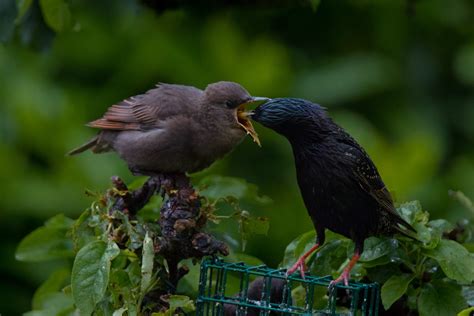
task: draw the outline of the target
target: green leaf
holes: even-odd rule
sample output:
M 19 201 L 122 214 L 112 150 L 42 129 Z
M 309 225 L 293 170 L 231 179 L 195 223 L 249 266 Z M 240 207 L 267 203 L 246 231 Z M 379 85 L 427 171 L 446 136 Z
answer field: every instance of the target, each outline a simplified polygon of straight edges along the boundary
M 337 274 L 342 264 L 346 262 L 347 258 L 347 250 L 350 242 L 348 240 L 334 239 L 326 242 L 323 247 L 319 249 L 317 253 L 311 270 L 312 274 L 320 276 L 333 275 Z
M 470 307 L 470 308 L 465 309 L 458 313 L 457 316 L 471 316 L 474 312 L 474 307 Z
M 262 196 L 258 194 L 258 188 L 256 185 L 249 183 L 242 179 L 229 177 L 217 176 L 208 176 L 200 181 L 199 186 L 204 188 L 201 193 L 204 196 L 212 200 L 216 200 L 220 198 L 231 196 L 241 200 L 245 198 L 263 204 L 271 202 L 270 198 L 266 196 Z
M 268 233 L 269 227 L 269 222 L 268 218 L 264 217 L 257 217 L 247 216 L 243 215 L 241 218 L 242 224 L 241 230 L 242 234 L 248 235 L 253 234 L 258 234 L 265 235 Z
M 45 302 L 49 299 L 48 298 L 51 294 L 59 292 L 70 280 L 70 272 L 69 268 L 64 268 L 53 272 L 43 284 L 38 288 L 34 294 L 32 301 L 32 308 L 35 310 L 39 310 L 45 306 Z
M 309 250 L 315 243 L 316 235 L 315 231 L 309 231 L 299 236 L 295 239 L 286 247 L 283 260 L 281 264 L 281 268 L 288 268 L 292 266 L 299 258 L 304 252 Z
M 64 0 L 40 0 L 40 5 L 46 24 L 52 29 L 57 32 L 61 32 L 69 29 L 72 23 L 72 19 L 70 11 L 69 6 Z
M 125 269 L 128 274 L 130 282 L 132 283 L 133 287 L 140 287 L 141 285 L 141 268 L 139 262 L 140 261 L 131 261 L 127 268 Z
M 448 221 L 444 219 L 436 219 L 438 220 L 433 220 L 429 221 L 428 226 L 430 226 L 433 230 L 435 232 L 441 236 L 443 232 L 448 232 L 452 231 L 455 227 L 453 224 Z
M 426 213 L 422 211 L 422 209 L 421 205 L 419 201 L 411 201 L 401 204 L 397 209 L 398 213 L 410 224 L 414 224 L 415 222 L 420 221 L 426 217 Z
M 72 237 L 74 244 L 74 248 L 77 252 L 79 250 L 87 244 L 92 242 L 96 240 L 96 235 L 93 227 L 89 226 L 89 220 L 91 217 L 91 211 L 92 210 L 88 209 L 81 214 L 74 224 L 72 228 Z
M 56 315 L 58 316 L 75 315 L 74 310 L 75 310 L 74 305 L 73 299 L 68 295 L 61 292 L 51 293 L 43 300 L 42 308 L 38 310 L 34 310 L 30 312 L 23 314 L 25 316 L 47 316 Z
M 269 228 L 269 222 L 268 218 L 264 217 L 253 217 L 246 211 L 242 211 L 237 214 L 239 225 L 240 233 L 242 240 L 242 249 L 245 250 L 245 246 L 248 239 L 250 235 L 255 234 L 267 235 Z
M 113 316 L 120 316 L 124 315 L 124 314 L 127 310 L 127 308 L 123 307 L 121 308 L 120 308 L 114 311 L 112 315 Z
M 195 306 L 193 302 L 189 297 L 182 295 L 170 295 L 168 299 L 168 301 L 170 306 L 170 310 L 172 313 L 176 311 L 177 308 L 181 308 L 183 312 L 187 313 L 195 310 Z
M 384 238 L 370 237 L 365 240 L 364 245 L 364 250 L 360 258 L 360 262 L 367 262 L 375 260 L 380 258 L 392 252 L 396 249 L 398 245 L 398 241 L 395 239 Z
M 31 6 L 33 0 L 16 0 L 18 10 L 17 21 L 20 21 L 21 19 Z
M 436 280 L 430 283 L 425 283 L 422 288 L 418 301 L 418 310 L 420 316 L 439 316 L 454 315 L 467 306 L 465 301 L 461 294 L 461 287 L 455 284 L 445 282 L 438 280 Z
M 17 260 L 24 261 L 35 262 L 44 261 L 62 258 L 67 258 L 73 256 L 73 246 L 71 240 L 66 235 L 74 221 L 61 214 L 52 218 L 45 223 L 45 226 L 38 228 L 26 236 L 20 243 L 16 251 L 15 256 Z
M 384 284 L 381 289 L 381 297 L 384 308 L 388 310 L 392 304 L 403 296 L 406 292 L 409 284 L 414 279 L 413 275 L 404 274 L 402 275 L 394 275 L 387 280 Z
M 461 283 L 470 283 L 474 281 L 474 256 L 468 252 L 468 250 L 458 243 L 452 240 L 448 240 L 442 239 L 436 248 L 431 250 L 426 251 L 426 255 L 434 259 L 438 262 L 446 276 Z
M 109 275 L 111 262 L 120 252 L 118 246 L 112 242 L 107 243 L 103 241 L 94 241 L 81 249 L 76 256 L 72 270 L 72 274 L 71 281 L 73 298 L 82 315 L 90 315 L 94 309 L 96 304 L 103 299 L 109 280 Z
M 145 295 L 149 288 L 152 282 L 153 263 L 154 259 L 154 251 L 153 240 L 149 236 L 147 231 L 143 244 L 142 256 L 141 275 L 142 276 L 141 283 L 141 296 Z

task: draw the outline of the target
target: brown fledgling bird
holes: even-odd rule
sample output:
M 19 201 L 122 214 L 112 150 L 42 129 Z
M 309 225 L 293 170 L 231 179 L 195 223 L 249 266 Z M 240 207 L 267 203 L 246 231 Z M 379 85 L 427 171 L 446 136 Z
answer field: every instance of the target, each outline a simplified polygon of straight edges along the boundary
M 89 149 L 95 153 L 114 151 L 126 162 L 133 173 L 152 176 L 157 174 L 194 172 L 204 169 L 229 152 L 248 134 L 259 144 L 258 137 L 249 119 L 245 107 L 252 103 L 269 99 L 260 97 L 253 97 L 238 83 L 222 81 L 208 85 L 204 91 L 191 86 L 159 83 L 155 88 L 143 94 L 131 97 L 110 107 L 102 118 L 93 121 L 86 125 L 100 130 L 98 134 L 88 142 L 78 148 L 71 151 L 68 155 L 74 155 Z

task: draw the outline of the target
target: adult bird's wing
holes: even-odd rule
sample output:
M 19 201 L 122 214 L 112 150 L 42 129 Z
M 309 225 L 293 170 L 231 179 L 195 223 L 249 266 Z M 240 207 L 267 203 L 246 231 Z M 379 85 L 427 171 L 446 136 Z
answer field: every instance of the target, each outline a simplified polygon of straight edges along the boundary
M 383 182 L 379 173 L 373 162 L 365 151 L 352 137 L 345 133 L 345 136 L 338 140 L 344 150 L 343 154 L 345 158 L 353 168 L 353 174 L 360 187 L 373 198 L 390 217 L 392 221 L 416 233 L 416 230 L 402 218 L 395 209 L 391 195 Z
M 168 84 L 158 84 L 155 88 L 148 91 L 144 94 L 139 95 L 128 98 L 117 104 L 110 106 L 103 117 L 87 124 L 88 126 L 107 130 L 146 130 L 159 127 L 159 122 L 165 120 L 170 117 L 188 112 L 190 106 L 196 103 L 202 92 L 203 91 L 193 87 L 187 86 Z

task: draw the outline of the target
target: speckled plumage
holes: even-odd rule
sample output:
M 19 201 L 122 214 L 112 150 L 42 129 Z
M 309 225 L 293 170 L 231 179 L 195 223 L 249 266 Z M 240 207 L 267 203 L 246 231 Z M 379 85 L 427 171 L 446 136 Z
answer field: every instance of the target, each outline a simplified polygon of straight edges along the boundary
M 88 126 L 100 129 L 98 135 L 82 146 L 69 153 L 74 155 L 90 148 L 95 154 L 115 150 L 134 173 L 150 175 L 162 173 L 174 173 L 195 172 L 205 168 L 232 150 L 245 137 L 246 132 L 238 122 L 236 115 L 237 107 L 241 104 L 252 101 L 252 97 L 241 85 L 231 82 L 218 82 L 208 85 L 204 91 L 190 86 L 167 84 L 161 84 L 143 94 L 132 97 L 110 107 L 102 118 L 89 123 Z
M 391 235 L 397 232 L 403 233 L 405 229 L 414 230 L 411 226 L 402 219 L 395 210 L 391 196 L 371 159 L 360 145 L 328 116 L 324 108 L 307 100 L 284 98 L 271 100 L 256 109 L 252 118 L 286 137 L 291 144 L 293 150 L 299 187 L 306 206 L 317 232 L 317 241 L 320 246 L 324 243 L 326 228 L 353 240 L 360 254 L 363 249 L 363 242 L 367 237 L 377 235 Z

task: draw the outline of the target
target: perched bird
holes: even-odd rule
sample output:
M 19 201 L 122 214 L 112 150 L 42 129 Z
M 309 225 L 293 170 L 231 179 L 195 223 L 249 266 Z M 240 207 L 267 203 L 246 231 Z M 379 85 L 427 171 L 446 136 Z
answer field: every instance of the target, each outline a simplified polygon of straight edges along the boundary
M 162 83 L 143 94 L 131 97 L 110 107 L 102 118 L 91 122 L 87 125 L 101 130 L 88 142 L 68 154 L 73 155 L 90 149 L 95 153 L 101 153 L 113 150 L 128 164 L 129 168 L 134 174 L 151 175 L 166 173 L 179 173 L 194 172 L 204 169 L 233 149 L 248 133 L 259 145 L 259 139 L 249 119 L 245 107 L 251 103 L 269 99 L 258 97 L 252 97 L 240 84 L 222 81 L 208 85 L 204 91 L 190 86 L 167 84 Z
M 325 230 L 327 229 L 352 239 L 355 244 L 355 250 L 352 258 L 340 276 L 332 284 L 342 281 L 347 285 L 351 270 L 360 257 L 363 250 L 364 240 L 370 236 L 386 235 L 390 236 L 396 233 L 406 234 L 407 230 L 416 232 L 396 211 L 391 196 L 371 159 L 360 145 L 328 116 L 324 108 L 307 100 L 290 98 L 277 98 L 257 107 L 252 116 L 254 120 L 286 137 L 292 146 L 296 168 L 298 184 L 306 207 L 315 227 L 317 234 L 316 244 L 306 253 L 288 271 L 289 275 L 299 269 L 304 278 L 305 259 L 319 247 L 323 245 L 325 240 Z

